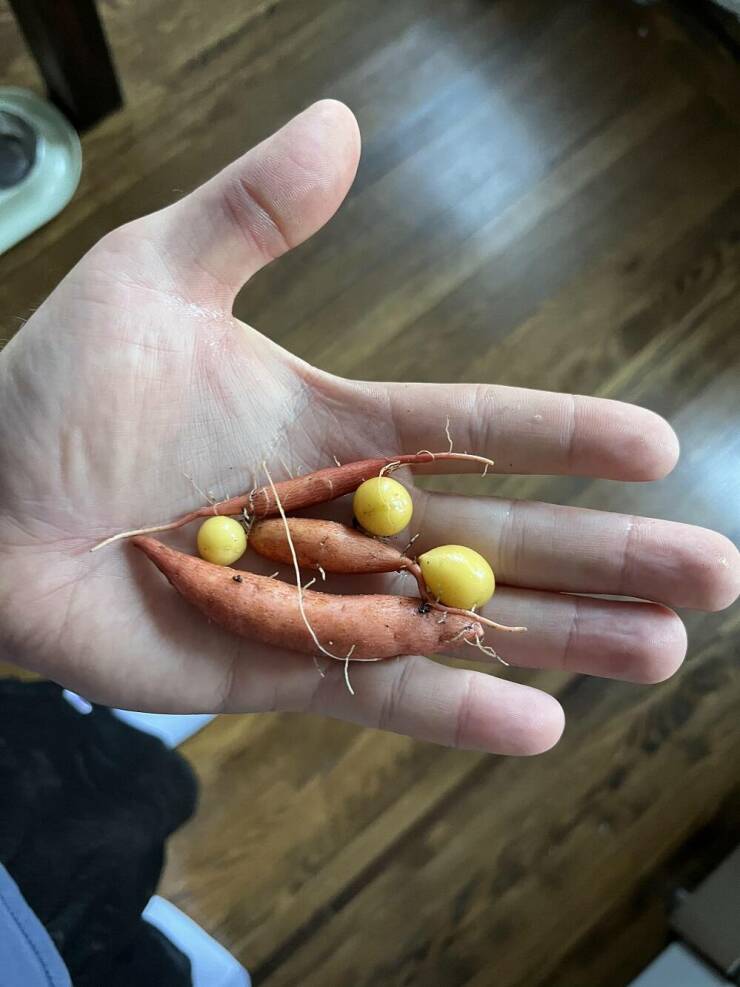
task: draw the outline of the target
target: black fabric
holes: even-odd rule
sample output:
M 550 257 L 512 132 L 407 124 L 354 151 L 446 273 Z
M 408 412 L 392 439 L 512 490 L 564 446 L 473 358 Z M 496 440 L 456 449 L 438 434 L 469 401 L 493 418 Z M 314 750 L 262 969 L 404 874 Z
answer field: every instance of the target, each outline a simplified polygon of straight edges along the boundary
M 139 917 L 156 886 L 164 863 L 164 840 L 194 812 L 197 784 L 186 761 L 156 738 L 123 724 L 104 707 L 95 707 L 89 715 L 80 714 L 62 697 L 60 688 L 52 683 L 27 683 L 0 679 L 0 858 L 61 953 L 76 987 L 128 984 L 182 987 L 191 983 L 188 959 Z
M 130 944 L 117 955 L 114 968 L 104 987 L 138 987 L 142 984 L 151 987 L 192 987 L 190 959 L 175 946 L 156 928 L 143 920 L 138 925 L 136 935 Z

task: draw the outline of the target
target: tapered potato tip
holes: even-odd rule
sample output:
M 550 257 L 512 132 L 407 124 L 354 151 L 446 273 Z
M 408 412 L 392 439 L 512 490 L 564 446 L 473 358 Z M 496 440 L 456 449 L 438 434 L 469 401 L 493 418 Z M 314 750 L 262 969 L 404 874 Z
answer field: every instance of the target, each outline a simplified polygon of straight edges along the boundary
M 147 556 L 161 571 L 165 572 L 168 562 L 171 565 L 177 565 L 179 554 L 158 540 L 149 536 L 138 535 L 134 537 L 130 540 L 133 545 Z

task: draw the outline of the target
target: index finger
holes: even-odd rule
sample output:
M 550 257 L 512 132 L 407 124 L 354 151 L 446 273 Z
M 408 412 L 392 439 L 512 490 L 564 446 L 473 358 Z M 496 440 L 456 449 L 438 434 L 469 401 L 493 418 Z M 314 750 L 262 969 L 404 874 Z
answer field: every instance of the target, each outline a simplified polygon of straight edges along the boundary
M 403 452 L 444 448 L 446 418 L 455 450 L 481 454 L 495 460 L 494 473 L 582 475 L 626 481 L 644 481 L 662 478 L 672 470 L 678 458 L 679 444 L 673 429 L 662 417 L 644 408 L 614 400 L 495 385 L 462 384 L 392 383 L 383 385 Z M 441 462 L 435 472 L 443 472 Z

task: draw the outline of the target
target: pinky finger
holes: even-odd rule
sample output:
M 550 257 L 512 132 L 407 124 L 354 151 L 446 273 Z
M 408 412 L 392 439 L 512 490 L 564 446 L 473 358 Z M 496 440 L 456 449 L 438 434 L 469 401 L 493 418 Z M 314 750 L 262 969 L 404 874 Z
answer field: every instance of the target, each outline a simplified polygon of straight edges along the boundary
M 564 729 L 564 713 L 558 701 L 544 692 L 472 670 L 446 667 L 419 655 L 375 663 L 359 663 L 350 666 L 354 696 L 347 691 L 342 668 L 333 664 L 312 694 L 309 706 L 310 711 L 436 743 L 444 746 L 510 755 L 531 755 L 544 752 L 556 744 Z

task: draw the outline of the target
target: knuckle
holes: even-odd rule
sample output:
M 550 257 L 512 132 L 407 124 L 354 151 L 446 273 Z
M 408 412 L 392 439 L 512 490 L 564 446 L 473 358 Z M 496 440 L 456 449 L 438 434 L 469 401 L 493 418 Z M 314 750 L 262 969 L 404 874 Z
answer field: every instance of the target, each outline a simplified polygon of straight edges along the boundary
M 393 731 L 401 718 L 405 695 L 410 677 L 417 663 L 418 659 L 414 657 L 409 657 L 397 664 L 397 669 L 387 689 L 380 706 L 376 723 L 377 729 Z
M 279 212 L 268 200 L 257 192 L 256 185 L 242 175 L 226 187 L 224 194 L 225 205 L 239 231 L 255 244 L 262 253 L 270 259 L 275 259 L 291 248 L 292 245 Z
M 474 673 L 466 672 L 466 680 L 457 707 L 454 732 L 450 746 L 457 749 L 465 748 L 468 734 L 468 728 L 475 699 L 475 685 L 476 679 Z

